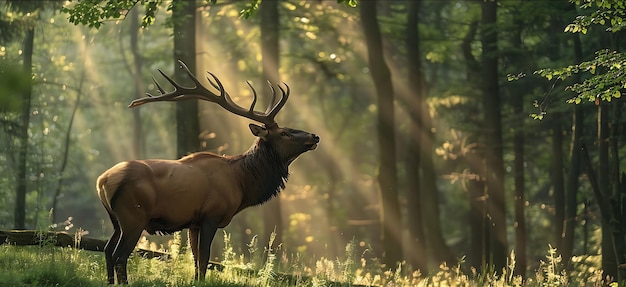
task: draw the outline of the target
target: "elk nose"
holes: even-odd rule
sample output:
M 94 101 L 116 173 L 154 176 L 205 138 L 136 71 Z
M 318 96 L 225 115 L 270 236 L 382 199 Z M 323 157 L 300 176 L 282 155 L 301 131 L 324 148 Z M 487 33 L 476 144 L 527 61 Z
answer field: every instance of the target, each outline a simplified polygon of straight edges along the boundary
M 314 134 L 312 134 L 312 138 L 313 137 L 315 141 L 319 142 L 320 138 L 318 135 Z

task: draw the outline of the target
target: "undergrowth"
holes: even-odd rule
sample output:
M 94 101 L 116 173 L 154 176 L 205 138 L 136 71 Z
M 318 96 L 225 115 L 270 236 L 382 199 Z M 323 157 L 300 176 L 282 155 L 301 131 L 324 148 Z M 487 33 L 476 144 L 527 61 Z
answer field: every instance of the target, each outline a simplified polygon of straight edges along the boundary
M 462 272 L 466 267 L 463 259 L 455 266 L 442 265 L 436 270 L 432 270 L 426 275 L 419 271 L 408 270 L 405 265 L 399 264 L 394 270 L 384 269 L 377 259 L 356 254 L 355 242 L 351 242 L 346 246 L 344 259 L 319 258 L 313 266 L 307 267 L 299 255 L 288 257 L 282 253 L 281 246 L 273 246 L 273 236 L 265 248 L 258 248 L 255 236 L 247 246 L 248 256 L 235 254 L 229 234 L 224 232 L 223 269 L 209 271 L 205 282 L 193 282 L 193 260 L 190 252 L 176 254 L 176 246 L 180 246 L 180 236 L 176 237 L 170 247 L 170 258 L 166 260 L 160 259 L 146 259 L 134 254 L 129 261 L 129 276 L 130 286 L 308 286 L 316 287 L 320 286 L 543 286 L 608 286 L 602 279 L 598 256 L 575 257 L 572 261 L 575 270 L 566 272 L 561 258 L 553 247 L 549 247 L 545 259 L 541 261 L 535 273 L 523 280 L 521 276 L 514 276 L 515 254 L 511 253 L 508 266 L 499 272 L 494 270 L 479 272 L 474 268 L 468 268 L 469 272 Z M 105 279 L 104 257 L 102 253 L 70 248 L 61 248 L 42 242 L 41 246 L 22 246 L 0 245 L 0 286 L 106 286 Z

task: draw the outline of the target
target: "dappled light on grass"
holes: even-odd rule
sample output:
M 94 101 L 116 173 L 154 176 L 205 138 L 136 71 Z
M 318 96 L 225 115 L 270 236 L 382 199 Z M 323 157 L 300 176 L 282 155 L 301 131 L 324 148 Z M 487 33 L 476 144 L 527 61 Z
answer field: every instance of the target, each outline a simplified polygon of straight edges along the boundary
M 576 272 L 566 273 L 560 258 L 555 248 L 549 247 L 536 272 L 525 281 L 512 274 L 515 267 L 515 256 L 512 252 L 509 257 L 509 265 L 499 273 L 491 269 L 479 274 L 474 267 L 468 275 L 462 271 L 465 267 L 463 261 L 454 266 L 441 265 L 438 269 L 426 276 L 416 271 L 405 275 L 402 265 L 392 271 L 355 254 L 354 242 L 347 246 L 345 255 L 334 260 L 323 258 L 317 259 L 314 268 L 302 267 L 297 256 L 289 260 L 275 260 L 269 255 L 261 267 L 247 264 L 245 258 L 233 252 L 228 234 L 224 234 L 226 258 L 222 271 L 212 270 L 207 273 L 206 282 L 193 282 L 193 260 L 190 252 L 172 259 L 145 259 L 133 253 L 129 263 L 131 286 L 310 286 L 484 286 L 606 286 L 602 280 L 602 273 L 597 269 L 599 257 L 578 258 L 572 262 Z M 62 248 L 44 245 L 24 247 L 7 245 L 1 245 L 0 250 L 0 286 L 105 286 L 104 258 L 102 253 L 68 248 Z M 282 250 L 275 250 L 277 256 L 282 257 Z M 278 272 L 274 269 L 291 271 L 289 273 Z

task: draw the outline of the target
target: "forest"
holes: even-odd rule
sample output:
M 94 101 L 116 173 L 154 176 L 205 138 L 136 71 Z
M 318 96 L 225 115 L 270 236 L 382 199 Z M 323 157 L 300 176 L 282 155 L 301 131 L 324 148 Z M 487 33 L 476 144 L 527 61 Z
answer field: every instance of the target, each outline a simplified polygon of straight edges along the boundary
M 259 92 L 257 111 L 272 103 L 267 83 L 287 84 L 292 94 L 275 120 L 282 126 L 309 131 L 321 139 L 317 149 L 306 152 L 290 165 L 287 186 L 270 202 L 241 211 L 224 230 L 237 253 L 245 254 L 251 240 L 280 250 L 284 257 L 297 255 L 313 266 L 318 258 L 338 259 L 351 245 L 362 258 L 379 262 L 383 269 L 419 270 L 423 274 L 463 263 L 464 272 L 498 272 L 514 265 L 514 275 L 525 278 L 536 272 L 548 253 L 557 255 L 564 271 L 588 270 L 606 282 L 626 282 L 626 164 L 620 157 L 626 150 L 624 100 L 620 97 L 626 90 L 626 38 L 626 3 L 619 0 L 440 0 L 386 1 L 214 0 L 32 1 L 0 0 L 0 230 L 59 230 L 107 240 L 114 230 L 95 190 L 97 176 L 119 162 L 137 159 L 177 159 L 194 152 L 208 151 L 221 155 L 240 155 L 257 140 L 247 127 L 252 122 L 205 101 L 156 102 L 129 109 L 132 100 L 174 89 L 164 74 L 185 85 L 193 85 L 181 62 L 209 89 L 214 89 L 207 71 L 218 77 L 234 101 L 245 108 L 253 104 L 252 85 Z M 168 251 L 174 236 L 147 236 L 141 240 L 152 248 Z M 222 231 L 218 231 L 212 250 L 223 250 Z M 213 252 L 211 260 L 224 260 L 222 253 Z

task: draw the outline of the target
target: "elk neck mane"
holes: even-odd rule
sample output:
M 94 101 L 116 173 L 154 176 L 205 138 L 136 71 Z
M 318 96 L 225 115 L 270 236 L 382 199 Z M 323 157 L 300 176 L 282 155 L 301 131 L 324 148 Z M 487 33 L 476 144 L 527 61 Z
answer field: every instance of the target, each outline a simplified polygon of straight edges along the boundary
M 285 184 L 288 178 L 288 164 L 286 160 L 282 158 L 277 150 L 270 144 L 263 140 L 257 139 L 256 143 L 245 153 L 238 158 L 238 161 L 241 165 L 241 187 L 244 191 L 244 206 L 250 206 L 259 205 L 277 196 L 281 189 L 285 189 Z

